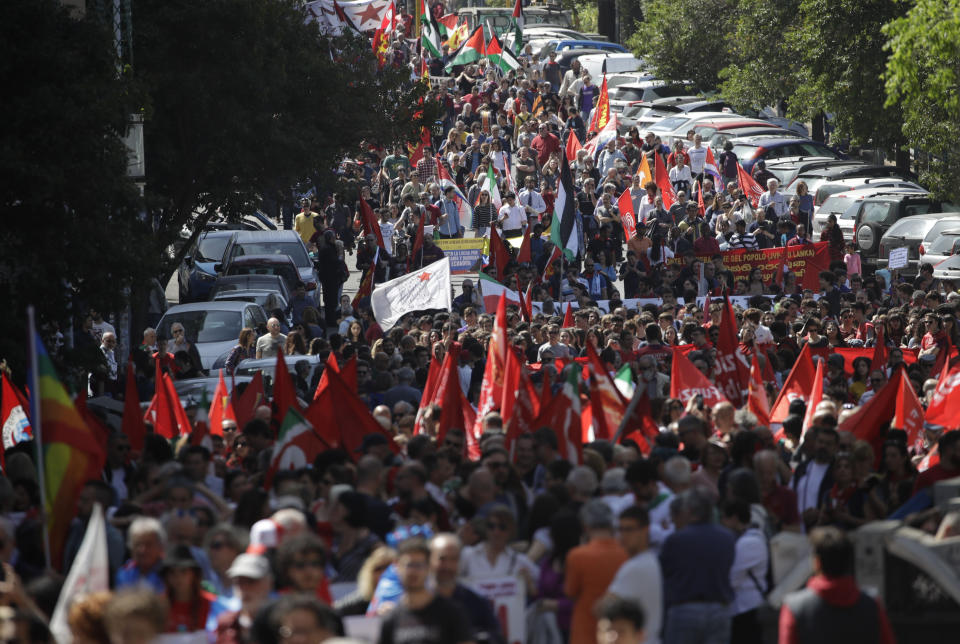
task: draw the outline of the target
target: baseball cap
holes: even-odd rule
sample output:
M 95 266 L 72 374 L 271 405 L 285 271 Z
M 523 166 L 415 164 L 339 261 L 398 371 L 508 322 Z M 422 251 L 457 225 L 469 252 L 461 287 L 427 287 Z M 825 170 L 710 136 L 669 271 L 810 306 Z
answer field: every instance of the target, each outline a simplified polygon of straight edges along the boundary
M 227 572 L 227 577 L 232 578 L 244 577 L 254 579 L 262 579 L 266 577 L 270 574 L 270 567 L 266 558 L 260 555 L 244 553 L 237 556 L 234 560 Z

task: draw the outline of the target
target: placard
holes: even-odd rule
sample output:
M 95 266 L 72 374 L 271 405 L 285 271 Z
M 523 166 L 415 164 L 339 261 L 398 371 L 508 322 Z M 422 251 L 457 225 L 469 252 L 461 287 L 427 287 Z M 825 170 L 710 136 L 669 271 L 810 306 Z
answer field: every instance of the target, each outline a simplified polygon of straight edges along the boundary
M 482 256 L 489 253 L 489 239 L 483 238 L 456 238 L 454 239 L 441 239 L 435 240 L 435 245 L 439 247 L 450 260 L 451 274 L 475 273 L 481 268 Z
M 525 644 L 526 640 L 525 599 L 526 589 L 521 580 L 515 577 L 502 577 L 478 580 L 474 579 L 466 579 L 467 583 L 480 594 L 488 598 L 493 604 L 495 614 L 500 622 L 507 644 Z
M 905 267 L 908 263 L 908 249 L 905 247 L 891 249 L 888 259 L 888 268 L 892 270 Z

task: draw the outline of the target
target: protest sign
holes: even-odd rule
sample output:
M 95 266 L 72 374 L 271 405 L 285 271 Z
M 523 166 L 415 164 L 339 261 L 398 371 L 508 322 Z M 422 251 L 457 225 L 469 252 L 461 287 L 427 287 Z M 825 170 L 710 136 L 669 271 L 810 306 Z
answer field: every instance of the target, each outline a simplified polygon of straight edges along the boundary
M 763 284 L 770 284 L 776 271 L 782 264 L 784 248 L 779 247 L 760 250 L 736 249 L 721 252 L 725 268 L 733 274 L 734 279 L 748 281 L 751 271 L 760 268 Z M 819 271 L 829 270 L 829 251 L 827 242 L 815 243 L 786 247 L 786 263 L 789 269 L 796 277 L 796 282 L 801 288 L 819 291 Z M 673 257 L 667 263 L 682 265 L 684 261 L 682 257 Z M 711 261 L 711 255 L 697 256 L 701 261 Z
M 520 579 L 513 577 L 483 579 L 468 579 L 469 585 L 493 603 L 494 611 L 503 630 L 505 640 L 507 644 L 522 644 L 526 641 L 525 604 L 525 588 Z
M 440 239 L 435 241 L 435 245 L 439 247 L 450 260 L 451 274 L 459 274 L 477 272 L 481 265 L 481 257 L 489 253 L 489 239 L 483 238 L 459 238 L 455 239 Z

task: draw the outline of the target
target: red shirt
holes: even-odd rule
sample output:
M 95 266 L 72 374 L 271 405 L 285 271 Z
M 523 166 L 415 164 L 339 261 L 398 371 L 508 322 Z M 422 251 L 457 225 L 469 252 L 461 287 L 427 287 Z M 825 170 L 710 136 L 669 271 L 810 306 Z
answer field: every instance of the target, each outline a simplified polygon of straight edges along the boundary
M 205 591 L 201 591 L 200 597 L 192 601 L 171 601 L 168 616 L 166 632 L 171 633 L 188 633 L 198 631 L 204 631 L 206 624 L 210 607 L 216 596 Z
M 550 155 L 560 149 L 560 145 L 559 138 L 552 134 L 548 133 L 545 135 L 537 135 L 533 140 L 530 147 L 537 151 L 537 157 L 538 165 L 542 166 L 548 159 Z
M 960 474 L 957 470 L 945 468 L 942 463 L 938 464 L 919 474 L 917 477 L 914 485 L 913 494 L 932 486 L 939 481 L 956 477 Z

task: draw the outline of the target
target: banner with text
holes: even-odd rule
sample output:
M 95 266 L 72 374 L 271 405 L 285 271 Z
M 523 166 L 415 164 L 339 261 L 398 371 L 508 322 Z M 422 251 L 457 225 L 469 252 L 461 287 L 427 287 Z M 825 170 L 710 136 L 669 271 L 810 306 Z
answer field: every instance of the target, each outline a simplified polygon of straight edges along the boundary
M 480 269 L 482 256 L 489 254 L 489 238 L 457 238 L 455 239 L 439 239 L 434 242 L 450 260 L 451 274 L 475 273 Z
M 786 266 L 796 277 L 796 282 L 801 288 L 819 291 L 819 272 L 829 270 L 829 258 L 828 241 L 786 247 Z M 759 250 L 738 249 L 721 252 L 725 267 L 732 272 L 735 280 L 749 280 L 750 272 L 759 268 L 762 273 L 762 279 L 765 284 L 771 283 L 775 273 L 783 265 L 783 247 Z M 682 264 L 684 260 L 680 257 L 674 257 L 667 263 Z M 699 259 L 709 262 L 711 255 L 702 255 Z

